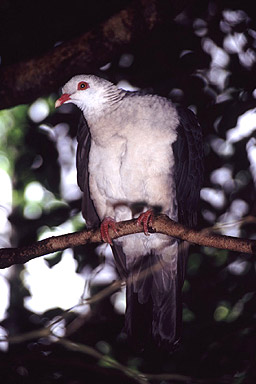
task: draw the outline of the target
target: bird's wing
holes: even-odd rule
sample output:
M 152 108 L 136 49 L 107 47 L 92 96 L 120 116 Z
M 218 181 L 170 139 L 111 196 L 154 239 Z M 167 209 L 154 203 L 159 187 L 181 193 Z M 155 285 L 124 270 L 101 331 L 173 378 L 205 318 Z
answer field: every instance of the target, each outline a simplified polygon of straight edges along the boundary
M 77 137 L 78 144 L 77 151 L 76 159 L 77 171 L 77 178 L 78 184 L 83 193 L 82 202 L 82 212 L 86 222 L 88 228 L 95 227 L 99 225 L 100 221 L 96 211 L 92 200 L 90 196 L 89 187 L 89 175 L 88 168 L 89 158 L 89 154 L 91 142 L 91 138 L 89 128 L 86 120 L 82 113 L 79 123 Z
M 176 197 L 178 205 L 178 221 L 183 224 L 190 226 L 195 226 L 197 222 L 197 210 L 200 191 L 203 179 L 203 157 L 202 134 L 197 118 L 191 110 L 177 107 L 179 118 L 179 125 L 177 129 L 177 139 L 173 145 L 173 151 L 175 159 L 175 171 Z

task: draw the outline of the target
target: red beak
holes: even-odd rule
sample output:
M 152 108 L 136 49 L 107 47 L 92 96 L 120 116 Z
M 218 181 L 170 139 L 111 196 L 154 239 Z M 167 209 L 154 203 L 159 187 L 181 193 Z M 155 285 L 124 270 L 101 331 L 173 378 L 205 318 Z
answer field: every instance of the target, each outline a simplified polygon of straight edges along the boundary
M 55 108 L 58 108 L 59 107 L 68 100 L 70 100 L 70 95 L 68 94 L 62 94 L 62 96 L 60 98 L 56 100 L 55 104 Z

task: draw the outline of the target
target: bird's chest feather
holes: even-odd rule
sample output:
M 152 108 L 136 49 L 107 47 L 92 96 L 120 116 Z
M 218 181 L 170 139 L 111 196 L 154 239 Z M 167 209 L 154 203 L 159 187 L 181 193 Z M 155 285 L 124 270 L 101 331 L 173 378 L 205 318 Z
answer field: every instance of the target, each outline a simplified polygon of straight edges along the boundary
M 134 131 L 134 125 L 115 135 L 104 145 L 100 145 L 92 140 L 89 165 L 90 181 L 90 192 L 96 206 L 97 211 L 111 216 L 112 212 L 107 211 L 107 207 L 112 205 L 112 207 L 122 204 L 140 203 L 143 202 L 150 205 L 157 205 L 161 204 L 165 207 L 170 204 L 172 189 L 169 184 L 172 176 L 173 164 L 173 157 L 171 143 L 173 140 L 173 135 L 161 135 L 158 131 L 152 132 L 149 136 L 148 131 L 142 129 Z M 101 205 L 106 204 L 105 208 Z
M 114 199 L 120 199 L 124 198 L 120 174 L 120 169 L 123 155 L 126 149 L 126 140 L 121 137 L 115 137 L 110 140 L 107 146 L 97 145 L 93 140 L 91 146 L 89 163 L 90 187 L 92 198 L 98 198 L 93 195 L 100 193 L 101 197 L 107 199 L 109 198 Z

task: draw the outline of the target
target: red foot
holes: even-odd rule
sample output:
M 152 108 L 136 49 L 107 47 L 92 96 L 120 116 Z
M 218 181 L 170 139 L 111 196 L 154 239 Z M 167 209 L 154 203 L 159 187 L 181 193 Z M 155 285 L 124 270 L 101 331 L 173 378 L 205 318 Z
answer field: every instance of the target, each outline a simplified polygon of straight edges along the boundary
M 112 240 L 109 234 L 109 228 L 112 228 L 116 234 L 118 233 L 116 228 L 116 224 L 114 219 L 110 217 L 105 217 L 100 226 L 101 237 L 103 241 L 111 245 L 113 245 Z
M 140 215 L 137 220 L 137 225 L 143 225 L 143 228 L 145 235 L 149 236 L 149 231 L 148 233 L 149 226 L 152 227 L 154 215 L 152 208 L 141 214 Z

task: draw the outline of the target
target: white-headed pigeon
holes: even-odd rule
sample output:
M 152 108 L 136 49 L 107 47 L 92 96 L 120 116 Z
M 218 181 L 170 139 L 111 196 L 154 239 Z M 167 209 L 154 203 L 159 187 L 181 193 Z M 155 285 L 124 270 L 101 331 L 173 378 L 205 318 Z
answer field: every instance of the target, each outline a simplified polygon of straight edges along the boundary
M 187 254 L 184 244 L 176 239 L 160 234 L 147 234 L 155 211 L 164 213 L 174 220 L 189 226 L 196 225 L 196 214 L 202 180 L 203 166 L 202 136 L 199 124 L 192 111 L 175 107 L 169 99 L 155 95 L 146 95 L 139 92 L 130 92 L 120 89 L 110 82 L 92 75 L 81 75 L 71 78 L 62 89 L 63 94 L 56 102 L 56 107 L 71 102 L 81 109 L 82 117 L 78 132 L 77 169 L 79 186 L 83 192 L 83 202 L 82 211 L 88 227 L 101 226 L 102 239 L 111 244 L 117 268 L 121 277 L 127 281 L 125 330 L 133 344 L 141 351 L 155 346 L 172 352 L 179 343 L 182 319 L 182 301 L 181 297 Z M 143 224 L 145 233 L 130 235 L 111 241 L 108 232 L 109 227 L 115 228 L 115 221 L 128 220 L 139 216 L 138 223 Z

